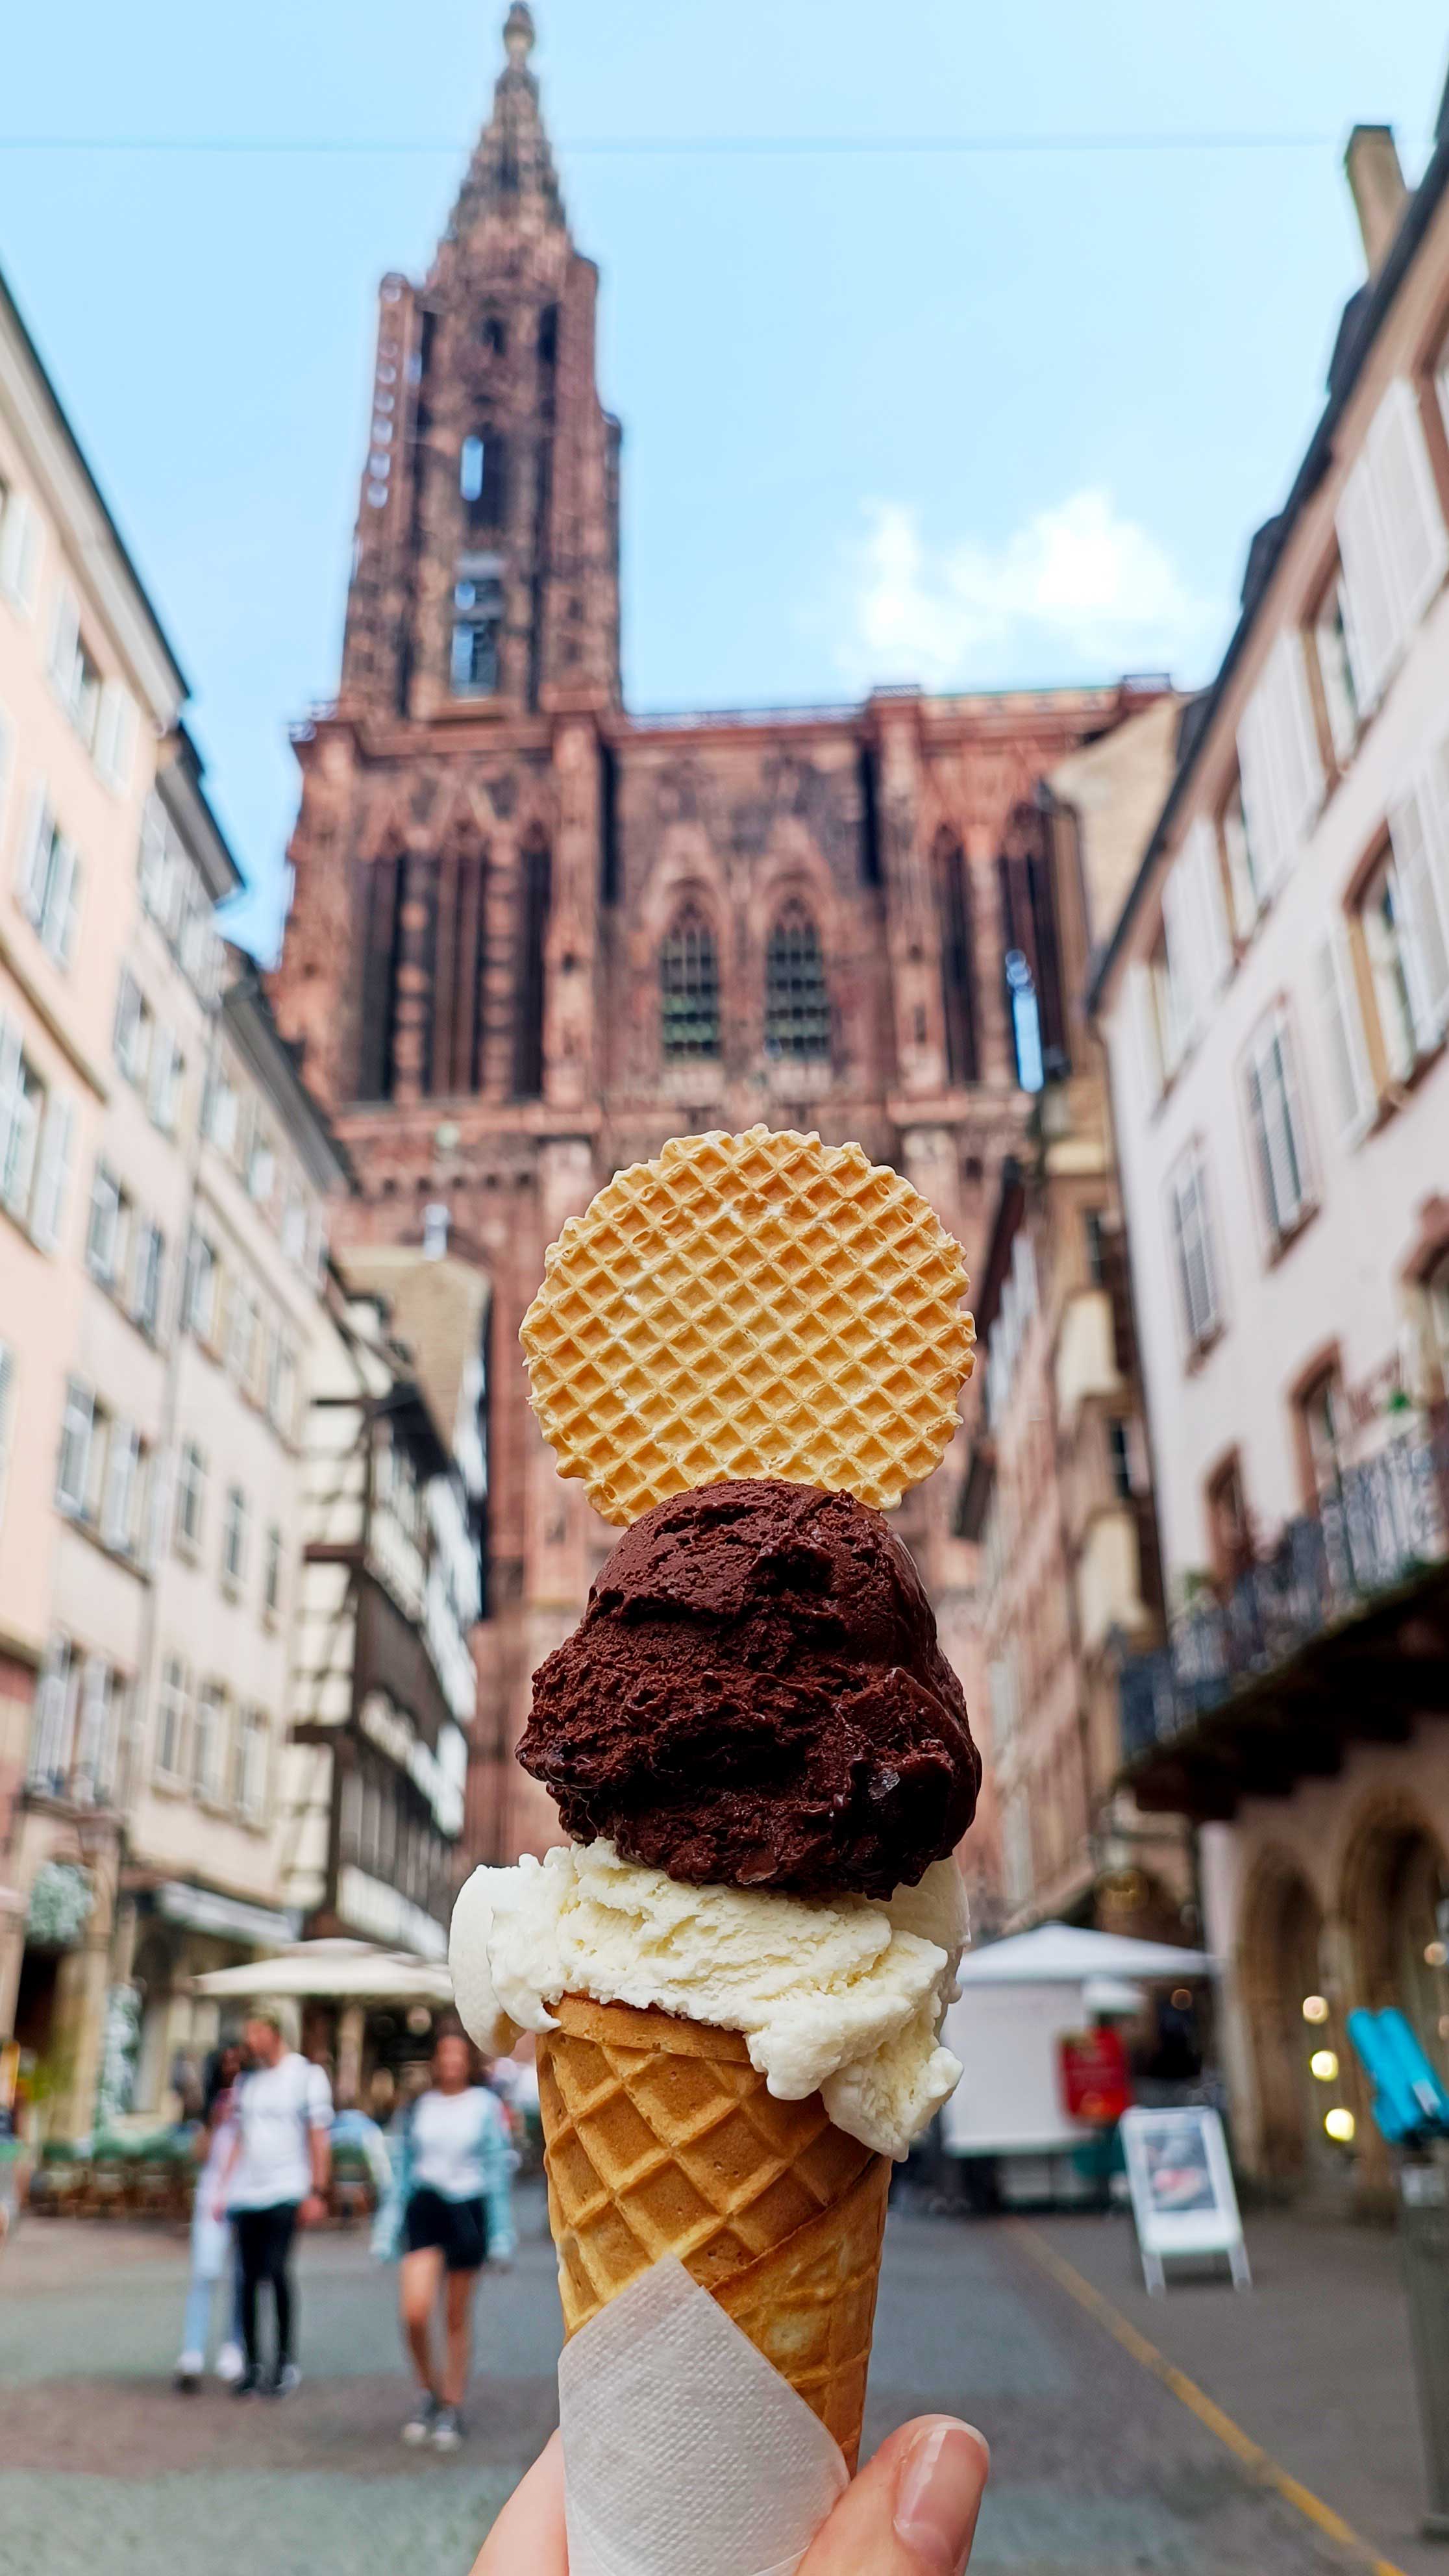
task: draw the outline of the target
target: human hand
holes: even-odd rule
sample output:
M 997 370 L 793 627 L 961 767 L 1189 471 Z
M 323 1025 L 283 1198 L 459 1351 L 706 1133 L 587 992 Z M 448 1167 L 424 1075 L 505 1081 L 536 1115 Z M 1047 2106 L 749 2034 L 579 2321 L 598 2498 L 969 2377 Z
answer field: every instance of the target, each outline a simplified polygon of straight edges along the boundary
M 305 2228 L 321 2224 L 326 2218 L 326 2204 L 321 2195 L 314 2191 L 309 2193 L 300 2205 L 298 2213 L 299 2224 Z
M 839 2500 L 801 2563 L 797 2576 L 965 2576 L 989 2468 L 989 2448 L 979 2432 L 950 2418 L 933 2415 L 907 2424 L 889 2437 Z M 476 2563 L 472 2576 L 568 2576 L 561 2439 L 557 2432 L 502 2512 Z

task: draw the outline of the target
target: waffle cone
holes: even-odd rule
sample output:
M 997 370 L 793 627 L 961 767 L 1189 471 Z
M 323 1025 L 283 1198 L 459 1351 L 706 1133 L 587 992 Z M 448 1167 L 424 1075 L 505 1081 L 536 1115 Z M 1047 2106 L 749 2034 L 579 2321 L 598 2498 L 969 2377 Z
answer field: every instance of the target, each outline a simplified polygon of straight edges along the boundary
M 750 2063 L 744 2037 L 664 2014 L 566 1996 L 556 2008 L 558 2027 L 538 2039 L 537 2056 L 550 2210 L 566 2332 L 570 2336 L 660 2257 L 673 2253 L 813 2410 L 838 2442 L 852 2472 L 859 2450 L 890 2164 L 831 2124 L 819 2094 L 798 2102 L 776 2101 Z
M 533 1408 L 564 1476 L 581 1478 L 604 1519 L 627 1525 L 668 1495 L 730 1479 L 772 1478 L 850 1493 L 869 1506 L 888 1508 L 937 1466 L 956 1427 L 958 1394 L 972 1367 L 973 1323 L 960 1304 L 968 1286 L 963 1256 L 919 1191 L 892 1170 L 871 1164 L 860 1147 L 758 1126 L 739 1136 L 720 1133 L 671 1141 L 655 1161 L 621 1170 L 547 1252 L 544 1280 L 521 1326 Z

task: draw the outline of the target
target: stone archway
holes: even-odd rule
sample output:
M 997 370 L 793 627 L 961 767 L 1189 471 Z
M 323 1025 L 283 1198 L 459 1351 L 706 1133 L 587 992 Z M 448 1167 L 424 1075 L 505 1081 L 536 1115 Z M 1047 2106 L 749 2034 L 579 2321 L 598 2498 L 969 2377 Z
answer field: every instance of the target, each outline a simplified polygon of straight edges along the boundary
M 1351 1939 L 1356 2000 L 1375 2010 L 1395 2005 L 1403 2012 L 1442 2075 L 1449 2076 L 1449 2054 L 1444 2025 L 1449 2019 L 1449 1975 L 1434 1962 L 1433 1948 L 1441 1940 L 1437 1908 L 1449 1893 L 1449 1866 L 1441 1841 L 1421 1809 L 1408 1796 L 1398 1795 L 1373 1803 L 1357 1821 L 1347 1846 L 1343 1875 L 1342 1914 Z
M 1307 2181 L 1323 2164 L 1315 2083 L 1308 2064 L 1317 2031 L 1303 2018 L 1304 1999 L 1320 1991 L 1323 1909 L 1300 1867 L 1284 1853 L 1271 1851 L 1262 1855 L 1246 1894 L 1242 1919 L 1240 1984 L 1254 2060 L 1259 2111 L 1258 2164 L 1264 2179 L 1286 2185 Z

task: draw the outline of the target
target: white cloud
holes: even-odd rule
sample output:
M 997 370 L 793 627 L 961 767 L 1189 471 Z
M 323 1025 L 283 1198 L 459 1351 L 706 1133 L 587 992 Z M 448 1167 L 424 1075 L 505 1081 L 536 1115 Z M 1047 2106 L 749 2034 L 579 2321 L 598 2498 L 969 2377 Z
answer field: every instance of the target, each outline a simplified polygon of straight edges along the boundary
M 1194 598 L 1163 547 L 1144 527 L 1120 515 L 1108 490 L 1089 487 L 1038 513 L 996 547 L 968 538 L 941 552 L 927 551 L 914 510 L 896 501 L 870 504 L 868 533 L 856 556 L 853 612 L 838 645 L 841 671 L 857 688 L 889 680 L 917 680 L 928 688 L 1046 683 L 1131 669 L 1172 668 L 1178 677 L 1197 680 L 1220 625 L 1220 604 Z

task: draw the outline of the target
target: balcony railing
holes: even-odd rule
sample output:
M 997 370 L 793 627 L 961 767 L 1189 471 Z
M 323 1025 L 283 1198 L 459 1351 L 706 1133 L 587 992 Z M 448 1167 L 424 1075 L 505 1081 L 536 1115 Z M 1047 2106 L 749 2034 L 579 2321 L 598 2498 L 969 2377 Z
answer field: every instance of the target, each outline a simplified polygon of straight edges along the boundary
M 1120 1676 L 1123 1752 L 1127 1761 L 1170 1742 L 1247 1686 L 1292 1659 L 1303 1647 L 1449 1554 L 1446 1501 L 1449 1490 L 1449 1428 L 1418 1423 L 1389 1442 L 1375 1458 L 1345 1471 L 1335 1492 L 1313 1513 L 1288 1522 L 1273 1553 L 1244 1571 L 1223 1595 L 1204 1593 L 1178 1615 L 1167 1648 L 1123 1659 Z

